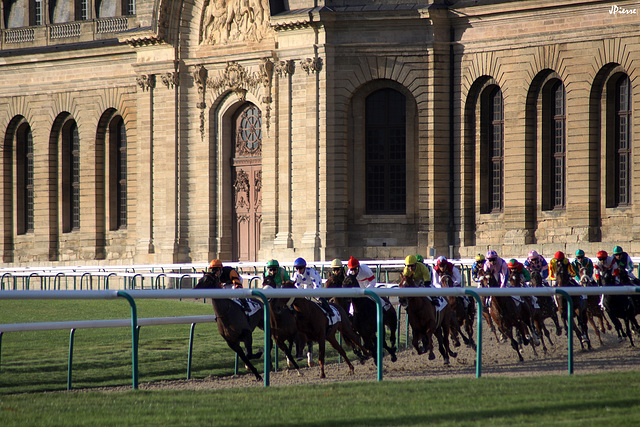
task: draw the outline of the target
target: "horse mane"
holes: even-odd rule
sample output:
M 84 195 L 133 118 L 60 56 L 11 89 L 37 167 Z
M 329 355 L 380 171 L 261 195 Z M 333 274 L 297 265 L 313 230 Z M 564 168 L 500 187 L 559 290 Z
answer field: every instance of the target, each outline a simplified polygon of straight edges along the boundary
M 343 281 L 342 286 L 343 288 L 360 287 L 359 283 L 355 275 L 347 275 Z
M 324 287 L 328 288 L 341 287 L 343 286 L 343 283 L 339 283 L 338 278 L 337 280 L 337 275 L 333 274 L 326 280 Z

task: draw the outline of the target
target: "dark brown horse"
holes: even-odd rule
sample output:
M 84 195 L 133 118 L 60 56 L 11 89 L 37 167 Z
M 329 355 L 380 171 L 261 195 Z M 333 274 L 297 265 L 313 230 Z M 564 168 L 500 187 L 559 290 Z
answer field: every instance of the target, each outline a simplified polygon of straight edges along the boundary
M 498 330 L 508 339 L 512 347 L 516 352 L 520 361 L 524 361 L 518 343 L 514 338 L 513 333 L 514 327 L 520 335 L 524 345 L 528 344 L 526 337 L 526 332 L 524 323 L 522 322 L 514 300 L 511 296 L 491 296 L 489 306 L 489 314 L 497 326 Z M 481 283 L 485 284 L 489 287 L 500 287 L 493 274 L 488 271 L 481 270 L 478 275 L 482 278 Z
M 364 357 L 368 357 L 368 352 L 360 343 L 360 339 L 353 330 L 345 312 L 340 306 L 334 303 L 329 304 L 338 310 L 341 319 L 333 325 L 329 327 L 329 320 L 322 309 L 315 303 L 305 298 L 296 298 L 288 299 L 280 298 L 274 299 L 275 309 L 283 309 L 287 305 L 291 306 L 294 310 L 297 328 L 303 334 L 310 340 L 318 343 L 319 349 L 319 362 L 321 370 L 320 378 L 325 378 L 325 341 L 328 341 L 338 352 L 346 362 L 349 368 L 349 374 L 354 374 L 354 368 L 342 347 L 336 339 L 336 332 L 340 331 L 341 335 L 350 346 L 355 349 L 359 349 L 363 355 L 361 362 L 364 363 Z M 291 282 L 283 284 L 283 288 L 295 289 L 295 287 Z
M 561 336 L 562 332 L 557 312 L 558 312 L 557 306 L 553 297 L 549 296 L 537 296 L 538 304 L 540 308 L 538 311 L 543 321 L 548 318 L 550 318 L 556 327 L 556 336 Z M 549 287 L 547 283 L 542 278 L 540 272 L 535 270 L 530 273 L 531 274 L 530 287 Z M 550 337 L 549 340 L 551 342 Z
M 214 299 L 212 301 L 213 308 L 216 315 L 216 321 L 219 332 L 230 348 L 236 352 L 245 365 L 255 376 L 258 381 L 262 381 L 262 378 L 250 360 L 261 357 L 262 350 L 255 354 L 252 351 L 252 336 L 253 330 L 257 327 L 264 328 L 264 317 L 262 308 L 250 317 L 247 316 L 240 305 L 230 299 Z M 221 282 L 210 273 L 204 271 L 202 276 L 195 287 L 197 289 L 223 289 Z M 244 343 L 246 354 L 240 345 L 240 343 Z
M 611 330 L 612 327 L 605 315 L 604 311 L 600 305 L 601 295 L 587 295 L 587 305 L 586 312 L 588 321 L 592 326 L 598 338 L 600 345 L 603 345 L 600 333 L 606 333 L 606 329 Z M 579 274 L 580 280 L 579 284 L 584 287 L 596 286 L 596 284 L 592 277 L 587 272 L 587 267 L 580 267 Z M 596 324 L 596 320 L 599 321 L 600 327 Z
M 288 366 L 296 369 L 299 375 L 301 375 L 298 365 L 291 353 L 294 343 L 301 341 L 305 343 L 306 339 L 300 336 L 296 324 L 295 316 L 292 310 L 285 306 L 276 307 L 272 299 L 270 302 L 270 311 L 271 315 L 270 319 L 271 333 L 272 337 L 276 344 L 284 353 L 287 359 Z M 275 282 L 272 276 L 266 276 L 263 282 L 263 288 L 275 288 Z
M 399 302 L 406 307 L 409 322 L 412 328 L 412 343 L 418 354 L 429 353 L 429 360 L 436 359 L 433 350 L 433 335 L 437 337 L 440 352 L 444 360 L 445 365 L 450 364 L 449 357 L 457 357 L 457 353 L 451 351 L 448 339 L 450 332 L 451 307 L 447 304 L 444 309 L 438 312 L 431 301 L 429 297 L 402 297 Z M 399 285 L 400 288 L 411 288 L 416 287 L 415 283 L 412 277 L 408 277 L 403 275 Z
M 629 295 L 614 295 L 608 294 L 604 296 L 603 304 L 620 339 L 628 337 L 631 347 L 634 347 L 633 338 L 630 326 L 639 327 L 635 318 L 636 312 L 634 304 Z M 603 273 L 600 279 L 603 286 L 616 286 L 614 277 L 609 270 Z M 620 319 L 625 323 L 626 331 L 622 326 Z
M 490 297 L 484 297 L 482 315 L 485 320 L 490 327 L 490 331 L 495 335 L 496 341 L 502 343 L 506 341 L 506 337 L 502 336 L 502 334 L 498 337 L 497 331 L 490 314 Z M 481 287 L 500 287 L 498 282 L 492 274 L 486 272 L 482 266 L 478 271 L 478 275 L 479 281 Z
M 355 331 L 359 334 L 363 341 L 363 345 L 370 353 L 373 357 L 375 362 L 377 362 L 377 304 L 371 299 L 367 297 L 363 298 L 350 298 L 354 313 L 352 323 Z M 383 347 L 390 354 L 392 363 L 397 361 L 396 350 L 396 346 L 397 314 L 395 308 L 389 303 L 388 299 L 382 298 L 386 305 L 385 309 L 383 309 L 383 327 L 382 331 L 383 335 L 382 339 Z M 359 282 L 354 275 L 348 275 L 343 282 L 343 287 L 348 288 L 360 288 Z M 388 327 L 390 331 L 390 345 L 387 344 L 385 327 Z
M 571 296 L 573 304 L 573 313 L 571 313 L 571 323 L 582 348 L 584 350 L 586 345 L 587 349 L 592 349 L 588 333 L 586 306 L 586 300 L 577 294 L 576 296 Z M 571 276 L 569 269 L 569 263 L 558 261 L 556 264 L 556 286 L 559 287 L 580 287 Z M 564 326 L 566 332 L 567 330 L 568 305 L 563 295 L 556 295 L 556 302 L 558 306 L 559 313 L 562 319 Z
M 448 296 L 448 302 L 452 309 L 452 318 L 450 331 L 454 346 L 461 346 L 457 337 L 458 333 L 466 345 L 476 350 L 476 344 L 473 338 L 473 324 L 475 320 L 476 309 L 474 304 L 468 301 L 465 302 L 464 297 Z M 453 279 L 449 274 L 443 274 L 440 279 L 440 283 L 443 288 L 453 287 Z
M 541 343 L 545 354 L 548 350 L 544 341 L 545 334 L 551 345 L 553 344 L 550 338 L 550 334 L 544 323 L 542 316 L 534 304 L 534 297 L 526 296 L 522 296 L 520 302 L 516 304 L 521 318 L 531 333 L 528 338 L 533 342 L 532 348 L 535 356 L 537 353 L 535 347 Z M 523 277 L 521 272 L 509 270 L 509 283 L 511 287 L 517 288 L 528 287 L 523 281 Z

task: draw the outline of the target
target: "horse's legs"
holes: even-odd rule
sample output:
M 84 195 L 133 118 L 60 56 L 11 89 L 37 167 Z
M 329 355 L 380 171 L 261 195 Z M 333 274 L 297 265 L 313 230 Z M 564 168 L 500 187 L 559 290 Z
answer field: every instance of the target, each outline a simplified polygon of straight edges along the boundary
M 300 371 L 299 366 L 292 355 L 291 352 L 292 343 L 288 346 L 283 338 L 277 337 L 276 342 L 277 347 L 281 349 L 285 354 L 289 367 L 293 366 L 298 372 L 298 376 L 302 375 Z
M 590 312 L 592 311 L 588 311 L 587 314 L 587 320 L 591 325 L 594 330 L 595 333 L 601 346 L 603 345 L 602 339 L 601 338 L 600 331 L 597 326 L 594 320 L 594 315 Z
M 384 312 L 383 319 L 384 326 L 387 326 L 390 331 L 390 346 L 387 346 L 386 341 L 386 334 L 385 329 L 383 326 L 383 339 L 384 347 L 389 353 L 391 357 L 391 361 L 393 362 L 397 361 L 396 350 L 396 341 L 397 319 L 395 311 L 390 309 Z
M 444 332 L 442 328 L 437 328 L 435 332 L 436 337 L 438 341 L 438 347 L 441 354 L 444 360 L 444 365 L 449 365 L 450 363 L 448 347 L 444 345 L 444 341 L 449 333 L 450 332 Z
M 325 363 L 325 339 L 321 338 L 318 343 L 319 351 L 319 356 L 318 356 L 321 373 L 320 378 L 326 378 L 324 367 Z
M 233 342 L 229 340 L 226 340 L 227 344 L 232 350 L 236 352 L 245 365 L 255 376 L 258 382 L 263 380 L 259 373 L 245 353 L 239 343 L 240 342 Z
M 354 375 L 354 367 L 348 358 L 346 353 L 342 347 L 338 342 L 335 337 L 335 333 L 331 333 L 326 339 L 332 346 L 343 358 L 347 364 L 349 368 L 349 375 Z M 324 376 L 324 371 L 323 374 Z

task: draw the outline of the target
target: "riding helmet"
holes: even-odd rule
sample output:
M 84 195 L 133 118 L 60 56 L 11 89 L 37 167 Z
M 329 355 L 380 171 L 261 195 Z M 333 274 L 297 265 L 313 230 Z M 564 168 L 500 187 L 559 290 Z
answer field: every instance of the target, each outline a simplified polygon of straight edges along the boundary
M 608 258 L 608 253 L 606 251 L 602 250 L 597 253 L 597 258 L 600 259 L 604 259 Z
M 418 254 L 416 256 L 417 262 L 419 262 L 423 263 L 424 261 L 424 257 L 422 255 Z
M 222 262 L 218 259 L 214 259 L 210 262 L 209 267 L 210 268 L 222 268 L 223 266 Z
M 486 258 L 491 260 L 492 259 L 496 259 L 498 256 L 497 252 L 494 250 L 489 250 L 486 255 Z
M 529 252 L 528 257 L 531 260 L 536 259 L 540 256 L 539 255 L 536 250 L 533 250 Z
M 447 261 L 446 257 L 442 256 L 439 256 L 437 259 L 437 265 L 439 266 L 445 264 Z
M 623 248 L 622 250 L 621 246 L 615 246 L 613 250 L 613 254 L 615 255 L 622 254 L 623 252 Z
M 306 262 L 303 258 L 299 257 L 294 262 L 294 266 L 295 268 L 300 267 L 306 267 Z
M 408 255 L 405 260 L 405 265 L 408 266 L 413 265 L 417 263 L 417 259 L 415 255 Z
M 342 261 L 339 259 L 337 258 L 333 260 L 331 264 L 331 268 L 342 268 Z
M 518 265 L 518 261 L 515 259 L 510 259 L 507 265 L 509 269 L 516 268 Z
M 475 256 L 475 261 L 478 262 L 486 261 L 485 260 L 485 256 L 483 254 L 479 253 Z
M 279 267 L 279 264 L 277 260 L 271 259 L 273 260 L 268 261 L 266 265 L 268 268 L 271 267 Z
M 351 269 L 358 268 L 360 265 L 358 260 L 352 256 L 351 256 L 349 260 L 347 265 L 349 269 Z
M 578 249 L 575 254 L 577 258 L 578 257 L 583 257 L 585 256 L 585 252 L 583 250 L 579 249 Z
M 554 258 L 558 260 L 558 261 L 562 261 L 565 257 L 564 253 L 561 251 L 557 251 L 554 256 Z

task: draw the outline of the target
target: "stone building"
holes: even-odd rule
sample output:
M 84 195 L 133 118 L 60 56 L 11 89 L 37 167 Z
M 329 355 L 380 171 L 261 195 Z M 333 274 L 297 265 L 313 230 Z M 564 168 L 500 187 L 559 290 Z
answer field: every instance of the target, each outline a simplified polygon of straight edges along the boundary
M 631 253 L 639 253 L 640 216 L 634 194 L 640 185 L 638 113 L 639 109 L 640 22 L 634 1 L 504 0 L 3 0 L 0 49 L 0 131 L 4 133 L 1 197 L 1 257 L 4 264 L 151 263 L 232 260 L 359 258 L 403 258 L 407 253 L 440 254 L 463 258 L 494 247 L 503 256 L 523 256 L 533 248 L 546 255 L 583 248 L 591 256 L 618 243 Z

